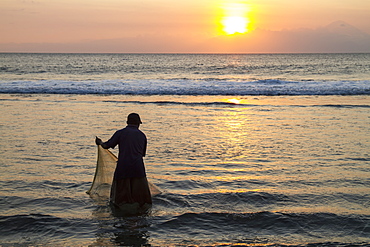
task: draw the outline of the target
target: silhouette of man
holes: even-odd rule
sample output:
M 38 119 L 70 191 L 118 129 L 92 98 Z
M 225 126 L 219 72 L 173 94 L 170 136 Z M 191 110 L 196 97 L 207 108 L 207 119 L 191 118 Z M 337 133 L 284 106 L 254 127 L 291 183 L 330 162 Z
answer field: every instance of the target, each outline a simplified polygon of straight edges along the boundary
M 95 141 L 97 145 L 101 145 L 104 149 L 119 147 L 119 151 L 117 165 L 115 170 L 111 189 L 110 200 L 113 205 L 119 207 L 125 204 L 137 203 L 141 206 L 145 204 L 151 204 L 152 201 L 147 179 L 143 158 L 146 154 L 147 144 L 147 139 L 144 133 L 139 128 L 140 124 L 142 124 L 140 117 L 137 113 L 130 113 L 127 118 L 127 126 L 124 128 L 115 132 L 111 138 L 107 142 L 103 142 L 100 138 L 96 137 Z

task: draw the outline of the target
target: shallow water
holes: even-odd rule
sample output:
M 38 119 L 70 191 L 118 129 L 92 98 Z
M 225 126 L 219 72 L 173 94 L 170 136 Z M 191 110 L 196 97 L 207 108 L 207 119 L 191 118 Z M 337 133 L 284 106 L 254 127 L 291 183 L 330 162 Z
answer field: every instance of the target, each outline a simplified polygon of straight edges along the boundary
M 190 245 L 237 245 L 362 246 L 370 245 L 370 166 L 370 113 L 369 96 L 242 96 L 230 102 L 230 96 L 143 96 L 111 95 L 1 94 L 1 141 L 0 175 L 1 191 L 0 242 L 4 245 L 93 245 L 167 246 Z M 144 123 L 141 127 L 148 137 L 149 145 L 145 162 L 149 179 L 164 192 L 153 198 L 153 206 L 150 214 L 134 217 L 113 217 L 108 206 L 92 200 L 86 193 L 93 179 L 97 151 L 94 142 L 95 134 L 106 141 L 116 130 L 125 126 L 125 118 L 129 112 L 139 112 Z

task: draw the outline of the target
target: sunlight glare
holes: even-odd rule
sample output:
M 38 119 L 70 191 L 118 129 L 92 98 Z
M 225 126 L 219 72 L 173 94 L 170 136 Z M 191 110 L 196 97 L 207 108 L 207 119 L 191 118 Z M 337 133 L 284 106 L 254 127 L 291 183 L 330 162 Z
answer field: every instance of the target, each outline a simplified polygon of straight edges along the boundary
M 224 27 L 224 31 L 228 34 L 243 33 L 247 32 L 247 26 L 248 22 L 246 18 L 238 16 L 233 16 L 229 17 L 225 17 L 222 23 Z
M 249 30 L 249 26 L 251 21 L 249 16 L 249 12 L 251 11 L 250 7 L 246 4 L 242 3 L 228 3 L 224 5 L 223 6 L 223 16 L 220 22 L 222 26 L 222 31 L 228 35 L 230 35 L 238 33 L 242 34 L 248 32 Z
M 240 104 L 241 102 L 241 100 L 236 98 L 231 98 L 233 99 L 229 99 L 225 100 L 229 103 L 234 104 Z

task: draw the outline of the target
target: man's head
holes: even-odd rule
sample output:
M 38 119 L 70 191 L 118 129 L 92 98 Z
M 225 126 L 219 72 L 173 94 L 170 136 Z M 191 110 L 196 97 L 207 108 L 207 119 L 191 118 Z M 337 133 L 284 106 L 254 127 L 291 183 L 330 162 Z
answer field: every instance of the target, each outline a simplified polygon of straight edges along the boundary
M 127 124 L 135 125 L 139 125 L 142 124 L 139 114 L 135 113 L 132 113 L 128 115 L 127 120 Z

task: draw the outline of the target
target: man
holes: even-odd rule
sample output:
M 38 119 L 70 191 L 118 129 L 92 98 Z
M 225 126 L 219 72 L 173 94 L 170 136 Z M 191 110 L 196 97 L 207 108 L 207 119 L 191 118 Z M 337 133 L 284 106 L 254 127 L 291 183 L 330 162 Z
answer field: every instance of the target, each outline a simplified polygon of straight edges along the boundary
M 141 207 L 145 204 L 151 204 L 152 202 L 151 196 L 147 180 L 143 158 L 146 154 L 147 143 L 147 139 L 144 133 L 138 129 L 142 123 L 139 115 L 135 113 L 130 113 L 127 118 L 127 126 L 124 128 L 115 132 L 113 136 L 106 142 L 102 142 L 97 136 L 95 141 L 97 145 L 101 145 L 104 149 L 113 148 L 117 145 L 119 146 L 119 151 L 117 165 L 114 174 L 110 198 L 112 204 L 119 207 L 125 204 L 138 203 Z

